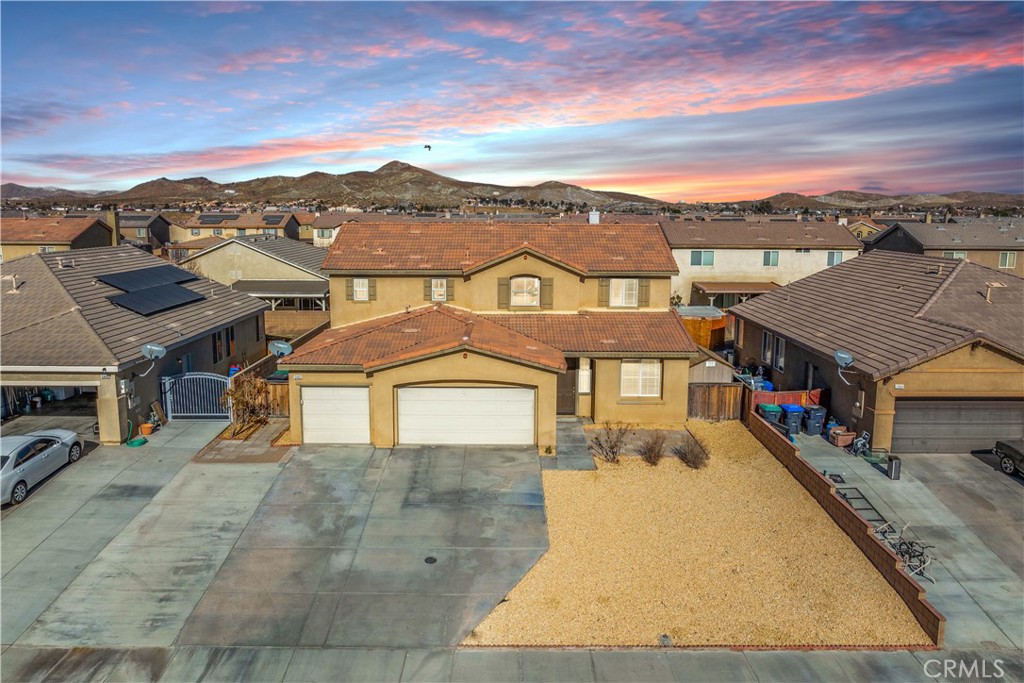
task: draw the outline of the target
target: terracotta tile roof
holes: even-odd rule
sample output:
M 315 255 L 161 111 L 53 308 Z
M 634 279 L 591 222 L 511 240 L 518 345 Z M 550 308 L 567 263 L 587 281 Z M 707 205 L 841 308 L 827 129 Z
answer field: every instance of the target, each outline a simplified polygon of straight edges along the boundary
M 279 362 L 282 366 L 299 365 L 359 366 L 367 371 L 460 349 L 472 349 L 517 361 L 562 371 L 567 367 L 564 358 L 557 349 L 466 311 L 443 305 L 430 305 L 409 311 L 325 331 Z
M 707 294 L 758 294 L 777 289 L 779 285 L 773 282 L 694 282 L 693 285 L 697 290 Z
M 106 223 L 95 217 L 71 218 L 49 218 L 11 219 L 0 219 L 0 243 L 57 244 L 69 244 L 98 222 L 106 228 Z
M 661 226 L 668 242 L 672 248 L 769 248 L 860 249 L 862 244 L 847 228 L 836 223 L 786 221 L 762 223 L 750 223 L 746 221 L 708 221 L 678 222 L 662 221 Z
M 589 312 L 565 314 L 487 314 L 487 319 L 550 345 L 566 353 L 641 354 L 690 354 L 698 352 L 698 347 L 687 331 L 679 316 L 673 311 L 649 312 Z
M 114 366 L 142 359 L 140 348 L 146 342 L 159 343 L 170 349 L 240 320 L 252 317 L 268 307 L 263 301 L 203 278 L 185 282 L 180 286 L 203 295 L 204 299 L 146 316 L 114 304 L 107 298 L 123 291 L 99 281 L 98 276 L 168 266 L 166 261 L 128 245 L 24 256 L 0 265 L 0 361 L 4 366 L 79 367 Z M 19 284 L 16 290 L 12 287 L 15 275 Z
M 333 243 L 323 265 L 325 271 L 355 272 L 428 270 L 436 272 L 465 272 L 504 253 L 513 253 L 524 245 L 589 274 L 608 273 L 655 273 L 674 274 L 679 271 L 657 223 L 611 225 L 465 222 L 461 223 L 441 222 L 409 223 L 347 223 Z
M 855 358 L 854 367 L 877 380 L 976 340 L 985 340 L 1024 357 L 1024 279 L 963 261 L 876 250 L 730 308 L 730 313 L 830 359 L 837 348 L 849 350 Z M 1006 286 L 991 289 L 991 303 L 985 302 L 985 283 L 999 283 Z M 748 353 L 759 353 L 759 349 L 744 349 Z
M 1024 251 L 1024 228 L 1020 219 L 1000 221 L 981 221 L 961 223 L 896 223 L 885 233 L 875 238 L 875 243 L 878 248 L 885 248 L 880 244 L 889 234 L 901 229 L 917 242 L 925 249 L 962 250 L 1015 250 Z
M 297 222 L 301 225 L 312 225 L 317 217 L 316 213 L 312 212 L 294 212 L 292 215 L 294 216 Z

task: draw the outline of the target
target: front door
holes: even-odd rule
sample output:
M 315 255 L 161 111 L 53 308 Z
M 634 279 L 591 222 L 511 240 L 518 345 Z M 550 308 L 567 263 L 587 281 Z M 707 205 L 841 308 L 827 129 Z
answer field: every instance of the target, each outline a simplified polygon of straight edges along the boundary
M 557 414 L 562 415 L 576 415 L 577 372 L 579 364 L 579 359 L 574 357 L 566 358 L 567 365 L 567 369 L 565 373 L 558 376 L 557 383 Z

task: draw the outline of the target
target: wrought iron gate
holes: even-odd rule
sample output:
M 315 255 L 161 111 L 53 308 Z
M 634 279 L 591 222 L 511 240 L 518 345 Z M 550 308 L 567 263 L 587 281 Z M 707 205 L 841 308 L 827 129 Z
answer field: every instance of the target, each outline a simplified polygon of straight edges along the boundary
M 225 419 L 230 416 L 230 407 L 222 401 L 229 384 L 229 378 L 221 375 L 201 372 L 193 372 L 180 375 L 161 378 L 162 401 L 167 418 L 172 419 L 218 418 Z

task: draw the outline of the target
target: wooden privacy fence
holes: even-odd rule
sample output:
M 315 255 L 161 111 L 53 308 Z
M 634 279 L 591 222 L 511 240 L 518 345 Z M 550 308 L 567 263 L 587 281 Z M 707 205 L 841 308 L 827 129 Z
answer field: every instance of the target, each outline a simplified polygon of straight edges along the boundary
M 744 385 L 739 383 L 728 384 L 690 384 L 688 394 L 688 417 L 694 419 L 717 421 L 741 419 L 742 414 Z

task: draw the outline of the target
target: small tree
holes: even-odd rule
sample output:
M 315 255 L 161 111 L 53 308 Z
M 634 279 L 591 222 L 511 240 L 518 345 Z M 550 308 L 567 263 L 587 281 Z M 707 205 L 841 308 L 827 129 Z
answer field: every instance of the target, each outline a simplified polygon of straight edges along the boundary
M 265 379 L 248 373 L 244 373 L 233 377 L 228 389 L 222 399 L 222 403 L 230 406 L 232 421 L 232 437 L 250 427 L 254 429 L 263 425 L 267 424 L 271 409 L 269 386 Z

